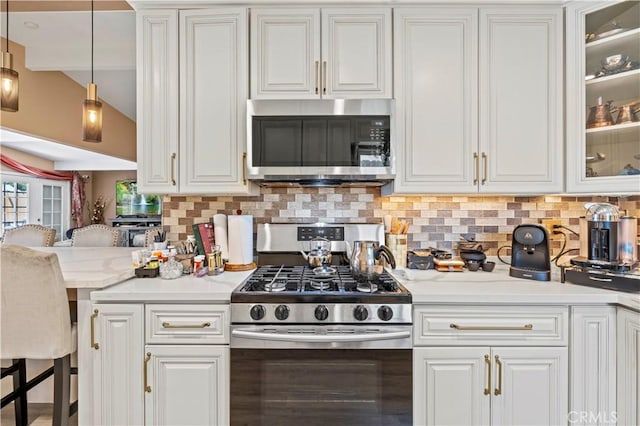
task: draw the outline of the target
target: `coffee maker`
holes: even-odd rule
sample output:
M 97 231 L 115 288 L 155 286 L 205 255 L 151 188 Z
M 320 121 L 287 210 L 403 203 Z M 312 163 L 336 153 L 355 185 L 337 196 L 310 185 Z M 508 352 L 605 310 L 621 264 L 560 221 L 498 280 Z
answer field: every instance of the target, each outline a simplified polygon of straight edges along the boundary
M 636 266 L 638 260 L 636 247 L 637 219 L 626 215 L 620 216 L 617 206 L 607 203 L 585 203 L 586 214 L 581 223 L 581 243 L 580 256 L 571 260 L 572 264 L 585 267 L 623 271 L 628 270 Z
M 541 281 L 550 281 L 551 276 L 550 269 L 550 257 L 547 231 L 543 226 L 531 224 L 519 225 L 514 229 L 512 237 L 510 276 Z

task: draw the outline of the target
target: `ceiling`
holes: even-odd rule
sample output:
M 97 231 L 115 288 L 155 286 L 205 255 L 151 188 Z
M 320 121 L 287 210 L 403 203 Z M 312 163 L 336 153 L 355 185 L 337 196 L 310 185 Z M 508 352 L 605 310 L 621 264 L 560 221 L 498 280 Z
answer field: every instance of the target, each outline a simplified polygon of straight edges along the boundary
M 9 2 L 9 39 L 25 47 L 25 67 L 33 71 L 61 71 L 84 87 L 91 81 L 91 1 L 14 1 Z M 94 24 L 94 70 L 93 81 L 98 85 L 98 97 L 131 119 L 136 121 L 135 42 L 135 13 L 125 1 L 95 1 Z M 136 163 L 29 136 L 22 135 L 2 129 L 0 136 L 1 145 L 54 161 L 57 170 L 128 170 L 136 168 Z M 6 14 L 2 13 L 2 19 L 3 37 L 6 23 Z M 3 12 L 6 2 L 1 2 Z
M 3 128 L 0 131 L 0 138 L 3 146 L 53 161 L 55 170 L 70 170 L 87 171 L 110 170 L 136 170 L 137 167 L 135 162 L 114 157 L 66 145 L 19 133 Z

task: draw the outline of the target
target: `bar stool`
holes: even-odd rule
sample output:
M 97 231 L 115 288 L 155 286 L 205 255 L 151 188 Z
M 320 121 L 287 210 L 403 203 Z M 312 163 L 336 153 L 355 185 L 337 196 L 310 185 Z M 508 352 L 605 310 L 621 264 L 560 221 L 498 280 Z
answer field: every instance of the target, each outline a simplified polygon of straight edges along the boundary
M 27 425 L 27 391 L 52 375 L 54 376 L 54 401 L 53 426 L 68 425 L 69 417 L 77 411 L 77 401 L 69 405 L 70 391 L 70 374 L 78 372 L 70 367 L 70 357 L 77 347 L 77 336 L 76 327 L 71 324 L 66 290 L 57 255 L 53 253 L 46 253 L 18 245 L 3 245 L 0 250 L 2 292 L 1 297 L 2 309 L 1 314 L 0 359 L 13 359 L 13 363 L 10 367 L 2 368 L 2 378 L 13 375 L 13 391 L 1 399 L 2 407 L 15 400 L 16 425 Z M 52 359 L 55 365 L 27 382 L 26 359 Z

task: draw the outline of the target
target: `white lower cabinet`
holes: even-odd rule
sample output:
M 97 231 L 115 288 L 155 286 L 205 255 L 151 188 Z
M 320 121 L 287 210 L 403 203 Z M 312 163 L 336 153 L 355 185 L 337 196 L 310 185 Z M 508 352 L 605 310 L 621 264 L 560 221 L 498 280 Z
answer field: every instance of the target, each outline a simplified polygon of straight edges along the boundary
M 145 350 L 145 368 L 147 380 L 145 387 L 145 425 L 223 425 L 229 423 L 228 397 L 229 391 L 229 378 L 228 374 L 229 354 L 229 346 L 176 346 L 146 345 Z
M 568 401 L 568 352 L 567 341 L 568 307 L 526 306 L 517 307 L 493 305 L 464 306 L 460 305 L 440 306 L 418 305 L 413 307 L 415 324 L 413 361 L 414 393 L 414 424 L 419 425 L 555 425 L 567 423 Z
M 606 425 L 615 423 L 616 397 L 616 306 L 575 306 L 571 308 L 570 377 L 570 404 L 568 416 L 569 423 L 574 424 Z
M 183 304 L 133 304 L 93 304 L 91 320 L 94 376 L 93 425 L 229 425 L 229 305 Z
M 640 335 L 640 313 L 628 309 L 618 308 L 617 317 L 617 393 L 618 397 L 617 406 L 617 420 L 619 425 L 636 425 L 640 424 Z
M 93 304 L 91 321 L 91 345 L 93 349 L 93 425 L 143 425 L 144 413 L 142 360 L 144 345 L 144 331 L 143 326 L 144 310 L 142 304 Z

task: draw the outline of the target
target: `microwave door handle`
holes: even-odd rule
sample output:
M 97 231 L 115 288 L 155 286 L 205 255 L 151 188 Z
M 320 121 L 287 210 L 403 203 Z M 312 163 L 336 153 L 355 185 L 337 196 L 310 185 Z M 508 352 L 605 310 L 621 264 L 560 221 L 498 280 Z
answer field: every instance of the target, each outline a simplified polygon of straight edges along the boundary
M 232 330 L 232 335 L 236 337 L 243 338 L 264 340 L 277 341 L 302 342 L 317 343 L 348 342 L 358 342 L 386 340 L 410 338 L 411 334 L 409 330 L 392 332 L 354 334 L 346 335 L 329 335 L 297 334 L 285 334 L 255 331 L 241 330 Z

